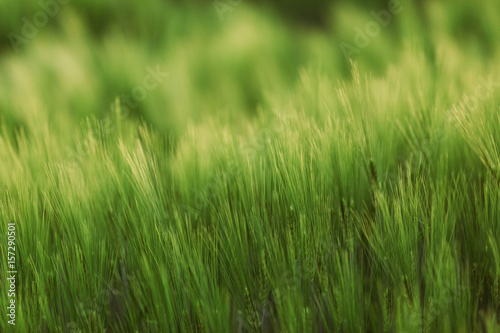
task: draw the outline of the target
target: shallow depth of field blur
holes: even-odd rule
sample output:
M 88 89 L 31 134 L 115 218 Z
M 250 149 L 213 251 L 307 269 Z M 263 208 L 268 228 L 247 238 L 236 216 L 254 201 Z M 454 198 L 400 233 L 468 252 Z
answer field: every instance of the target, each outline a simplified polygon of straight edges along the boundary
M 16 326 L 7 323 L 8 293 L 1 292 L 1 332 L 500 332 L 500 0 L 301 1 L 268 0 L 172 1 L 21 0 L 0 2 L 0 245 L 0 286 L 7 291 L 7 222 L 16 224 Z

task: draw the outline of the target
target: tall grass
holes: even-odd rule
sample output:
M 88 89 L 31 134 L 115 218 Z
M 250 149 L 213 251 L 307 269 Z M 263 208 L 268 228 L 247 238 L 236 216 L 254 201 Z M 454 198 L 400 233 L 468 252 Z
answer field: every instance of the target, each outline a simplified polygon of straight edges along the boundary
M 2 235 L 9 220 L 17 223 L 17 332 L 498 332 L 500 328 L 500 127 L 500 36 L 498 3 L 484 0 L 477 3 L 428 2 L 418 7 L 411 5 L 359 55 L 347 62 L 338 45 L 352 38 L 352 23 L 369 21 L 369 10 L 337 3 L 324 31 L 291 27 L 269 12 L 260 12 L 247 4 L 238 7 L 224 23 L 194 7 L 172 7 L 168 22 L 160 19 L 166 32 L 145 40 L 124 37 L 117 31 L 105 29 L 99 39 L 72 6 L 61 11 L 54 34 L 40 32 L 18 55 L 4 53 L 0 61 L 0 210 Z M 126 108 L 121 98 L 143 82 L 146 66 L 157 66 L 171 75 L 134 108 Z M 474 12 L 470 32 L 478 38 L 458 38 L 467 10 Z M 2 319 L 1 332 L 14 329 Z M 0 255 L 6 257 L 6 241 L 2 240 Z M 485 79 L 488 93 L 477 93 Z M 1 296 L 0 308 L 6 309 L 8 298 Z M 2 259 L 1 272 L 8 272 Z

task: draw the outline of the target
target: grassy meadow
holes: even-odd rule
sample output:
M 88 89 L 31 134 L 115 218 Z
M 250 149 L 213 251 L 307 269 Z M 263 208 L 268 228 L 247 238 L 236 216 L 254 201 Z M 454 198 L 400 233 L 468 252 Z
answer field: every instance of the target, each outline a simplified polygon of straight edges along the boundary
M 499 0 L 347 1 L 171 1 L 20 0 L 0 3 L 0 163 L 0 284 L 1 332 L 441 332 L 445 333 L 500 332 L 500 4 Z M 15 226 L 15 244 L 8 240 L 9 222 Z M 7 314 L 15 299 L 15 326 Z M 7 278 L 15 268 L 15 292 Z

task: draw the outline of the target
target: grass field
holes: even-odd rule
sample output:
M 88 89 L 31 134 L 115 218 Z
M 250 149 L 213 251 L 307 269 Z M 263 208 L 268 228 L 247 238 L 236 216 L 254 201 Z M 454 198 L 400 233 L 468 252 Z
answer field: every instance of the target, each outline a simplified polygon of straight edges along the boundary
M 303 3 L 227 1 L 201 3 L 78 0 L 38 3 L 25 0 L 0 4 L 0 32 L 6 39 L 0 45 L 0 239 L 1 332 L 500 332 L 500 2 L 496 0 L 430 1 L 344 1 Z

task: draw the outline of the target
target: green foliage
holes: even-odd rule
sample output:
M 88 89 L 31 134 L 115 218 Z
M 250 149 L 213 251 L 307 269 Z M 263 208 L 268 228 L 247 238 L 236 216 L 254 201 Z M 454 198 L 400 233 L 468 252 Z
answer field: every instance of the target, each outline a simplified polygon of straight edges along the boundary
M 147 3 L 82 1 L 61 6 L 59 14 L 16 53 L 4 44 L 0 61 L 0 231 L 5 235 L 8 220 L 17 222 L 17 332 L 497 332 L 500 328 L 500 38 L 498 1 L 404 3 L 402 11 L 351 59 L 345 59 L 340 44 L 355 42 L 357 25 L 362 28 L 373 19 L 369 11 L 387 9 L 387 3 L 375 2 L 370 7 L 336 1 L 331 7 L 319 1 L 305 15 L 324 17 L 320 28 L 290 25 L 304 4 L 296 3 L 280 15 L 276 1 L 261 8 L 243 1 L 221 21 L 212 6 L 151 1 Z M 8 4 L 12 14 L 38 11 L 38 6 L 23 1 Z M 20 21 L 2 20 L 0 31 L 21 31 Z M 6 239 L 1 239 L 0 256 L 7 257 Z M 2 319 L 0 331 L 12 329 Z M 2 296 L 0 307 L 6 309 L 8 299 Z M 9 270 L 2 259 L 1 272 Z

